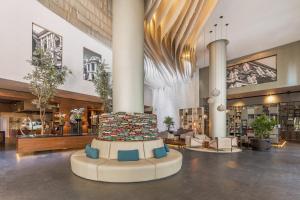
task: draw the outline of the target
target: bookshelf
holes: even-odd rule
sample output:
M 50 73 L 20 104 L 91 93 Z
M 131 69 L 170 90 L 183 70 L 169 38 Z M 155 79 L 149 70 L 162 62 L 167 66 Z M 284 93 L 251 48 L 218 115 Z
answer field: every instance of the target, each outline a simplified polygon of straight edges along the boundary
M 200 107 L 196 108 L 191 108 L 179 109 L 180 125 L 181 128 L 189 130 L 193 130 L 198 133 L 201 134 L 205 133 L 204 132 L 205 123 L 204 122 L 205 118 L 204 111 L 204 107 Z

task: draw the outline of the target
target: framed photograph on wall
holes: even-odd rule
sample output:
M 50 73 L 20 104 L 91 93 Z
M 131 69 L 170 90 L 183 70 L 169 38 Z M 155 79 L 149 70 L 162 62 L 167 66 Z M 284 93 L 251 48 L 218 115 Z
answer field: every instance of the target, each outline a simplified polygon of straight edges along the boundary
M 91 81 L 94 79 L 94 75 L 96 72 L 98 64 L 102 63 L 102 55 L 101 55 L 90 50 L 86 48 L 83 48 L 83 79 L 86 80 Z
M 63 40 L 62 36 L 59 35 L 34 23 L 32 23 L 32 57 L 37 56 L 35 55 L 35 51 L 38 47 L 49 53 L 53 59 L 54 60 L 54 64 L 57 68 L 61 68 L 62 66 L 63 46 Z
M 257 59 L 258 60 L 249 61 L 231 66 L 227 67 L 227 87 L 228 89 L 232 88 L 236 88 L 250 85 L 254 85 L 277 81 L 277 55 L 273 55 L 268 57 Z

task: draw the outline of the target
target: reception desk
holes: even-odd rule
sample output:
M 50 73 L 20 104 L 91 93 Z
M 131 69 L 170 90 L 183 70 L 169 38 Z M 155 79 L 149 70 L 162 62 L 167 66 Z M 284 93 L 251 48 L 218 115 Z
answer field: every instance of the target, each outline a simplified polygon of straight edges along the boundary
M 29 136 L 19 136 L 17 139 L 17 153 L 23 154 L 26 153 L 31 153 L 41 151 L 53 150 L 72 149 L 77 149 L 84 148 L 86 144 L 91 143 L 92 139 L 97 137 L 97 135 L 92 134 L 94 135 L 88 134 L 90 135 L 51 135 Z

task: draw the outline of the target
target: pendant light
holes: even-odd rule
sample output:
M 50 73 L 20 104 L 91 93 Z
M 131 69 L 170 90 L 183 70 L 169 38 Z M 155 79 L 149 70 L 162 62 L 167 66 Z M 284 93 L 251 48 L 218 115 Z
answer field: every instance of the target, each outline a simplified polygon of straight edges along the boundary
M 211 104 L 215 102 L 215 101 L 214 97 L 209 97 L 207 101 L 210 105 Z
M 226 106 L 222 104 L 220 104 L 217 108 L 217 110 L 221 112 L 226 111 Z

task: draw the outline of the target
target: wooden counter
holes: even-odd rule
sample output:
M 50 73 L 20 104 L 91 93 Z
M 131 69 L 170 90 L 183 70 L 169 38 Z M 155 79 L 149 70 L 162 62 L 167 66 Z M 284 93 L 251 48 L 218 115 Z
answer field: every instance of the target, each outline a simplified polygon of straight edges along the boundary
M 69 135 L 67 136 L 61 136 L 39 137 L 21 137 L 17 138 L 17 153 L 30 153 L 40 151 L 52 150 L 71 149 L 77 149 L 84 148 L 86 144 L 91 143 L 92 139 L 97 137 L 97 135 Z

